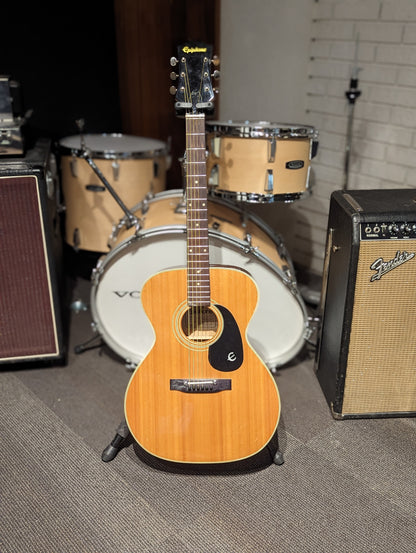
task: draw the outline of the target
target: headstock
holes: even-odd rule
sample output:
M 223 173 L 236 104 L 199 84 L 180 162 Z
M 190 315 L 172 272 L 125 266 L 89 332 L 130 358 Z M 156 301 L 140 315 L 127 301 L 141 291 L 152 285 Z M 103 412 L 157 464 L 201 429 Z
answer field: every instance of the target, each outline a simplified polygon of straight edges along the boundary
M 199 112 L 212 113 L 214 109 L 213 101 L 214 95 L 214 90 L 212 86 L 211 77 L 218 78 L 220 73 L 216 69 L 211 76 L 211 64 L 217 65 L 217 59 L 212 60 L 212 46 L 200 43 L 186 43 L 178 47 L 178 59 L 171 57 L 171 65 L 176 66 L 178 64 L 178 74 L 171 72 L 171 79 L 178 79 L 177 87 L 171 87 L 171 93 L 175 94 L 175 108 L 178 115 L 182 115 L 186 112 L 198 113 Z

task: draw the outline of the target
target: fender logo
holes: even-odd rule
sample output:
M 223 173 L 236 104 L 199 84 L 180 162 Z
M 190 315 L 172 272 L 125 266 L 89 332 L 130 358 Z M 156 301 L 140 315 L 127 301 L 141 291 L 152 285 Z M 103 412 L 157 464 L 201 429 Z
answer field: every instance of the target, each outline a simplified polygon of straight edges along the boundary
M 401 252 L 397 251 L 395 256 L 392 260 L 385 262 L 381 257 L 375 261 L 373 263 L 369 268 L 377 272 L 371 276 L 370 283 L 376 280 L 380 280 L 382 276 L 406 262 L 410 260 L 415 257 L 415 253 L 409 253 L 405 251 Z
M 204 47 L 192 47 L 186 46 L 183 48 L 183 52 L 185 53 L 189 53 L 191 54 L 199 52 L 206 52 L 208 48 Z

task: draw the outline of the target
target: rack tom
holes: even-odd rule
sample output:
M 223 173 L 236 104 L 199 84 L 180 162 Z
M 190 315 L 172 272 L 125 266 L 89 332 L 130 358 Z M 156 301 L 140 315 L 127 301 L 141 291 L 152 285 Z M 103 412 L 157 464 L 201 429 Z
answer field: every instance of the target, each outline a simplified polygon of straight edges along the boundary
M 89 156 L 125 206 L 129 209 L 149 195 L 153 195 L 164 190 L 166 186 L 167 156 L 167 147 L 164 142 L 149 138 L 119 134 L 85 134 L 82 143 L 80 135 L 63 138 L 59 144 L 62 181 L 62 189 L 66 211 L 65 216 L 65 241 L 76 249 L 98 252 L 108 252 L 107 240 L 112 231 L 113 223 L 123 217 L 124 213 L 122 208 L 100 178 L 83 157 L 85 151 Z
M 317 131 L 311 126 L 299 126 L 281 123 L 261 122 L 206 121 L 208 155 L 207 162 L 208 180 L 211 194 L 233 201 L 260 203 L 280 201 L 291 202 L 302 197 L 309 192 L 309 178 L 311 161 L 318 151 Z

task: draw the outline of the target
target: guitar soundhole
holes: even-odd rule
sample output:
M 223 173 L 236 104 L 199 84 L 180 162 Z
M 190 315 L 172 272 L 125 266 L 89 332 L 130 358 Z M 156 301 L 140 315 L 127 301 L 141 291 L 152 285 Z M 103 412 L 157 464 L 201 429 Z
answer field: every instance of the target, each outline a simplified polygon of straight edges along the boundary
M 218 328 L 218 320 L 216 314 L 208 307 L 198 306 L 200 307 L 191 307 L 184 313 L 181 324 L 183 332 L 188 339 L 195 342 L 204 342 L 212 340 L 216 335 Z

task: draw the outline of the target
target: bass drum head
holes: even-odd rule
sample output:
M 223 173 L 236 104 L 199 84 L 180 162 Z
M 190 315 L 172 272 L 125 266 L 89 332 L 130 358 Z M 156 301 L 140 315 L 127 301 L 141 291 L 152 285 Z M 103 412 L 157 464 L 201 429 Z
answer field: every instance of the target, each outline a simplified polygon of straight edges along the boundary
M 152 326 L 143 309 L 140 298 L 142 286 L 149 277 L 168 268 L 186 266 L 186 227 L 156 227 L 124 241 L 99 262 L 94 272 L 91 294 L 91 309 L 95 327 L 109 347 L 129 364 L 138 365 L 152 347 L 155 337 Z M 260 254 L 248 253 L 241 242 L 229 236 L 210 230 L 210 265 L 229 265 L 239 267 L 250 273 L 257 285 L 259 292 L 258 304 L 247 330 L 248 341 L 269 369 L 285 364 L 297 354 L 303 346 L 308 325 L 305 307 L 294 283 L 289 283 L 281 271 Z

